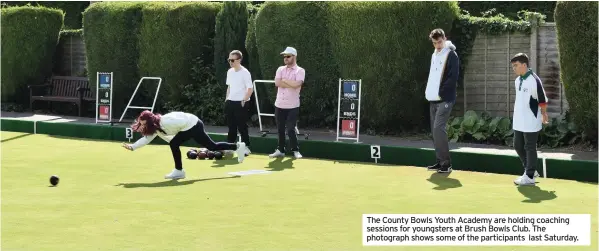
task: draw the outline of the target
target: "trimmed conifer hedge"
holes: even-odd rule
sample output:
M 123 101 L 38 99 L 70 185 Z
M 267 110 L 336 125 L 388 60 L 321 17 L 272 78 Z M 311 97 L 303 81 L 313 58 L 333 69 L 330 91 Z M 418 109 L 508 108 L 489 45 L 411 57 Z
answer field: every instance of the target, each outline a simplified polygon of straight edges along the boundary
M 431 30 L 441 28 L 447 32 L 451 30 L 452 24 L 459 14 L 459 9 L 456 2 L 330 2 L 328 24 L 333 52 L 333 57 L 338 64 L 341 77 L 348 79 L 362 79 L 362 132 L 371 129 L 378 133 L 383 133 L 423 128 L 428 128 L 429 112 L 424 93 L 428 77 L 431 55 L 434 48 L 428 37 Z
M 293 46 L 299 51 L 298 64 L 306 69 L 306 82 L 302 92 L 300 124 L 332 127 L 336 126 L 338 78 L 351 79 L 362 79 L 362 131 L 372 130 L 382 132 L 399 131 L 427 126 L 428 110 L 423 96 L 433 47 L 428 38 L 429 32 L 435 28 L 442 28 L 448 32 L 460 12 L 456 2 L 266 2 L 259 12 L 256 21 L 256 40 L 262 74 L 265 79 L 273 79 L 278 66 L 282 65 L 282 60 L 279 54 L 286 46 Z M 275 88 L 270 89 L 273 97 Z
M 44 79 L 51 74 L 53 58 L 59 38 L 59 33 L 64 21 L 64 11 L 44 7 L 23 6 L 19 7 L 1 8 L 1 80 L 2 102 L 14 102 L 27 105 L 29 92 L 26 85 L 36 85 L 43 84 Z
M 249 59 L 245 48 L 245 44 L 248 26 L 248 3 L 243 1 L 233 1 L 231 2 L 224 2 L 222 10 L 217 15 L 216 20 L 214 48 L 214 62 L 216 70 L 216 75 L 219 85 L 226 86 L 226 74 L 230 67 L 227 60 L 229 53 L 233 50 L 240 50 L 244 56 L 242 64 L 247 67 Z
M 280 54 L 288 45 L 298 50 L 297 64 L 306 70 L 305 81 L 301 91 L 301 98 L 300 117 L 298 122 L 300 127 L 319 127 L 324 126 L 333 127 L 336 123 L 336 112 L 338 83 L 339 74 L 328 38 L 327 19 L 327 2 L 266 2 L 256 16 L 256 41 L 263 78 L 273 80 L 278 67 L 284 65 L 282 56 Z M 275 84 L 266 84 L 265 89 L 268 93 L 268 98 L 263 91 L 259 97 L 263 103 L 267 99 L 270 102 L 261 107 L 269 108 L 274 105 L 276 90 Z
M 143 3 L 139 2 L 99 2 L 91 5 L 83 14 L 83 34 L 85 43 L 88 78 L 95 93 L 96 83 L 96 76 L 97 72 L 113 72 L 113 118 L 120 116 L 131 96 L 140 78 L 137 65 L 139 58 L 138 38 L 139 30 L 142 19 L 142 11 Z
M 252 5 L 248 5 L 248 9 L 249 13 L 247 31 L 246 39 L 245 44 L 245 48 L 248 55 L 244 56 L 247 60 L 246 62 L 248 70 L 250 71 L 253 80 L 258 80 L 263 79 L 260 67 L 258 49 L 257 50 L 255 30 L 256 20 L 257 13 L 259 8 Z M 256 95 L 252 95 L 252 100 L 250 103 L 250 115 L 257 115 L 256 103 Z M 260 106 L 262 110 L 264 106 L 265 107 L 272 107 L 273 103 L 268 102 L 268 100 L 260 96 Z M 255 91 L 259 92 L 261 94 L 265 93 L 265 86 L 258 84 Z M 256 116 L 252 116 L 252 122 L 258 119 Z M 273 112 L 272 108 L 268 113 L 269 112 Z M 268 111 L 264 111 L 260 110 L 263 112 L 267 112 Z
M 555 15 L 560 63 L 561 80 L 563 81 L 572 119 L 589 138 L 596 143 L 597 139 L 598 119 L 598 102 L 597 98 L 598 84 L 597 73 L 598 75 L 598 50 L 597 46 L 598 36 L 598 25 L 597 21 L 598 11 L 598 2 L 560 2 L 556 4 Z
M 35 6 L 42 6 L 50 8 L 61 9 L 64 13 L 64 29 L 80 29 L 82 26 L 82 12 L 90 5 L 90 1 L 2 1 L 2 4 L 8 6 L 24 6 L 28 5 Z
M 143 16 L 140 29 L 139 46 L 139 71 L 141 76 L 156 76 L 161 77 L 163 81 L 157 106 L 162 106 L 165 100 L 173 104 L 179 103 L 184 97 L 183 92 L 185 88 L 204 88 L 197 85 L 192 76 L 192 68 L 195 60 L 202 55 L 211 55 L 203 60 L 212 63 L 214 50 L 212 45 L 215 31 L 216 16 L 223 4 L 218 3 L 204 2 L 153 2 L 145 4 L 142 10 Z

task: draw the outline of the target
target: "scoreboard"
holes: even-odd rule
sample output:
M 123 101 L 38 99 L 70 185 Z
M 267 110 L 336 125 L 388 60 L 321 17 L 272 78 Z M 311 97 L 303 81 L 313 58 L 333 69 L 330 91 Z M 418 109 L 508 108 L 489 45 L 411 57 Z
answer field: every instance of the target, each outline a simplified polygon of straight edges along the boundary
M 96 91 L 96 123 L 101 122 L 112 122 L 112 102 L 113 72 L 97 72 Z
M 347 80 L 339 79 L 339 86 L 338 108 L 337 131 L 336 142 L 340 139 L 354 140 L 359 143 L 359 128 L 361 97 L 361 80 Z

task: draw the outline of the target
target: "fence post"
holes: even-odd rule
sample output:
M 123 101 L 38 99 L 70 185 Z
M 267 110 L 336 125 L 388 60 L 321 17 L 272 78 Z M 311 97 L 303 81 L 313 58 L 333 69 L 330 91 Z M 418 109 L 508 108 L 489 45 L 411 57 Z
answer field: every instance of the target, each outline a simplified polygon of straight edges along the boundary
M 510 110 L 511 90 L 512 85 L 510 83 L 511 64 L 509 63 L 511 58 L 510 48 L 511 48 L 510 44 L 511 42 L 510 37 L 510 33 L 508 30 L 507 35 L 507 58 L 506 62 L 507 74 L 506 73 L 507 81 L 507 103 L 506 109 L 507 107 L 507 112 L 506 117 L 510 118 Z
M 539 28 L 537 24 L 538 20 L 535 18 L 530 21 L 531 23 L 530 47 L 530 54 L 529 58 L 530 68 L 537 72 L 539 71 L 538 66 L 538 48 L 537 50 L 538 42 L 538 30 Z

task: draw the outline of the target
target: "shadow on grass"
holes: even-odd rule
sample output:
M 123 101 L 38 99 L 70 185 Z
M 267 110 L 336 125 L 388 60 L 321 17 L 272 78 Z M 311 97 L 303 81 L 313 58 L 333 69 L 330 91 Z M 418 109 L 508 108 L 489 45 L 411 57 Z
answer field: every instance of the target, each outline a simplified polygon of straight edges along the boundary
M 220 160 L 214 160 L 213 164 L 211 167 L 217 168 L 222 167 L 229 165 L 235 165 L 239 164 L 237 157 L 233 156 L 227 156 Z
M 428 181 L 438 186 L 433 188 L 433 189 L 438 190 L 445 190 L 453 188 L 457 188 L 462 187 L 462 185 L 460 181 L 456 179 L 452 178 L 449 178 L 450 173 L 440 173 L 434 172 L 427 181 Z
M 550 191 L 542 190 L 540 187 L 536 186 L 518 186 L 518 191 L 528 199 L 526 199 L 521 202 L 528 203 L 540 203 L 541 201 L 548 200 L 552 200 L 558 197 L 555 195 L 555 191 Z
M 268 171 L 282 171 L 286 169 L 293 169 L 293 163 L 294 159 L 293 158 L 289 158 L 285 160 L 282 159 L 284 158 L 276 158 L 276 159 L 268 163 L 268 166 L 265 168 L 271 169 Z
M 3 143 L 14 140 L 25 137 L 33 135 L 34 134 L 23 134 L 25 135 L 21 135 L 5 139 L 1 140 L 0 143 Z
M 161 182 L 149 183 L 120 183 L 114 186 L 122 186 L 125 188 L 130 188 L 151 187 L 162 187 L 177 186 L 193 184 L 193 183 L 198 182 L 213 180 L 225 179 L 236 178 L 240 178 L 240 176 L 229 176 L 225 177 L 207 178 L 203 179 L 185 180 L 181 181 L 177 180 L 170 180 Z

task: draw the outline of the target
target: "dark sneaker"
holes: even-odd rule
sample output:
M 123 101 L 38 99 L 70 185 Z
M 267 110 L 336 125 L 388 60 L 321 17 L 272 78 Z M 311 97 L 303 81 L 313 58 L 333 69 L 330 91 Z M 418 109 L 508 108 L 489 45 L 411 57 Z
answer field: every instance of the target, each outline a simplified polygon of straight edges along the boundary
M 450 165 L 448 166 L 442 166 L 436 171 L 439 173 L 451 173 L 452 171 L 452 166 Z
M 434 164 L 436 165 L 429 166 L 428 165 L 427 170 L 431 171 L 435 171 L 439 170 L 440 167 L 441 169 L 441 165 L 438 163 Z

